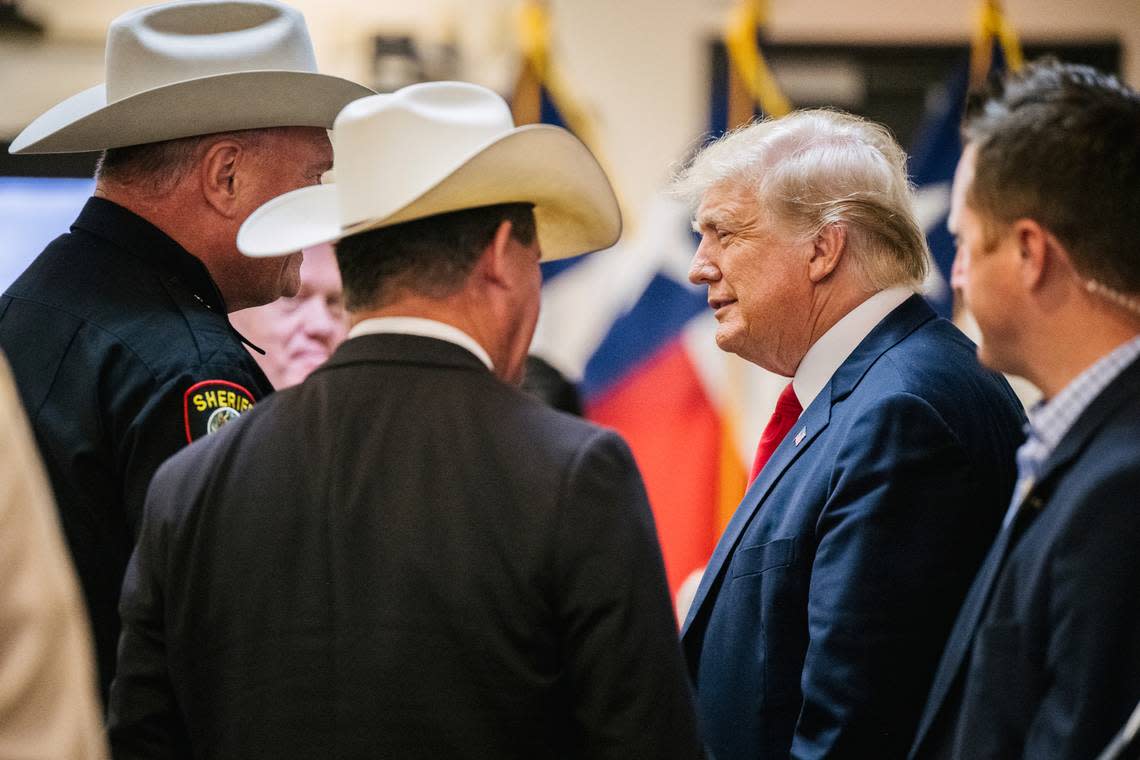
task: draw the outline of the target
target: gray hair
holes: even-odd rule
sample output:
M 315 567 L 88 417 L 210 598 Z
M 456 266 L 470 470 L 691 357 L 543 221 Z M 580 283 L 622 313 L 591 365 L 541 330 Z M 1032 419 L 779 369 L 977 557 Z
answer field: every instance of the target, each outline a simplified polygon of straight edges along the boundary
M 695 207 L 708 189 L 725 182 L 741 183 L 753 191 L 762 212 L 798 239 L 811 240 L 830 224 L 844 224 L 856 272 L 870 289 L 878 290 L 895 285 L 920 286 L 929 271 L 931 259 L 924 234 L 915 217 L 911 187 L 907 178 L 905 153 L 884 126 L 836 110 L 801 110 L 779 119 L 764 119 L 734 130 L 702 149 L 677 175 L 673 183 L 674 193 Z
M 104 150 L 97 161 L 94 177 L 97 183 L 109 183 L 121 186 L 129 186 L 151 196 L 160 197 L 168 194 L 183 181 L 211 145 L 222 139 L 236 139 L 249 148 L 255 148 L 262 144 L 269 135 L 284 128 L 272 127 L 209 134 Z

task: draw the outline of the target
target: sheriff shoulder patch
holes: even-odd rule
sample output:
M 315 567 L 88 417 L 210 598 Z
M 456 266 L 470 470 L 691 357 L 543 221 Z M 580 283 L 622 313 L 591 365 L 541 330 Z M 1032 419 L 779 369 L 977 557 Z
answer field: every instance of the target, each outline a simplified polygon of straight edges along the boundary
M 184 397 L 184 408 L 185 428 L 188 442 L 192 442 L 218 430 L 227 423 L 250 409 L 255 403 L 252 394 L 245 388 L 235 383 L 221 380 L 207 380 L 196 383 L 186 390 Z

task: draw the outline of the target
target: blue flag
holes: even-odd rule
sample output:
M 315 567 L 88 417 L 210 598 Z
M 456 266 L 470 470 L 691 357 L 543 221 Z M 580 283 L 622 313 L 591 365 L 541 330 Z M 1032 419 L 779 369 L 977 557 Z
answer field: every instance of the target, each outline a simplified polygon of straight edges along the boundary
M 947 228 L 952 180 L 962 149 L 959 131 L 970 89 L 968 56 L 964 56 L 949 77 L 940 96 L 932 99 L 924 116 L 911 152 L 910 175 L 916 186 L 916 207 L 937 269 L 938 279 L 928 290 L 927 299 L 940 315 L 950 317 L 952 308 L 952 294 L 949 285 L 955 250 L 953 239 Z M 1005 60 L 1000 45 L 994 40 L 990 72 L 1005 70 Z

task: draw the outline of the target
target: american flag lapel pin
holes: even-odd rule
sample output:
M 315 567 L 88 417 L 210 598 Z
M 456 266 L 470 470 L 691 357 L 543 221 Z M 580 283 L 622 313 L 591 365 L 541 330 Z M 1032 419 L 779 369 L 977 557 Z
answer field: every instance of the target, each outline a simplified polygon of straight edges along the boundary
M 806 435 L 806 426 L 797 433 L 794 439 L 794 445 L 797 446 L 802 442 Z

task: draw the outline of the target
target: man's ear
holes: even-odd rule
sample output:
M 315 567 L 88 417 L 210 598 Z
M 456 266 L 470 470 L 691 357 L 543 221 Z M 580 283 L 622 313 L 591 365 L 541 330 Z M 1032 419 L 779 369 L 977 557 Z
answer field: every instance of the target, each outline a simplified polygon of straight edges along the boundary
M 231 139 L 222 139 L 210 145 L 198 165 L 200 184 L 205 200 L 220 214 L 229 218 L 236 216 L 240 211 L 238 199 L 241 179 L 238 175 L 238 170 L 243 160 L 248 159 L 248 153 L 239 141 Z
M 512 222 L 503 220 L 498 227 L 491 241 L 484 250 L 476 264 L 482 278 L 490 284 L 501 285 L 508 285 L 511 281 L 509 271 L 508 248 L 512 231 Z
M 840 223 L 833 223 L 826 226 L 816 235 L 808 263 L 809 269 L 809 277 L 813 283 L 819 283 L 833 272 L 838 265 L 846 249 L 846 226 Z
M 1012 230 L 1018 249 L 1020 278 L 1024 287 L 1028 290 L 1036 290 L 1045 284 L 1045 278 L 1057 272 L 1059 267 L 1069 265 L 1067 254 L 1053 236 L 1035 220 L 1027 218 L 1021 218 L 1012 223 Z

